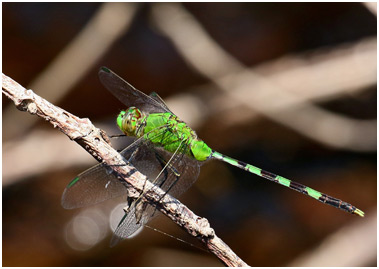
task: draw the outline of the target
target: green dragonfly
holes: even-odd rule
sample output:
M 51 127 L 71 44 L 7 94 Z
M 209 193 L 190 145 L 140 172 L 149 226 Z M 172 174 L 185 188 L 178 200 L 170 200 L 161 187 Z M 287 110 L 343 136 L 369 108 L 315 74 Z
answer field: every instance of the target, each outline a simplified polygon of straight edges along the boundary
M 144 94 L 107 68 L 103 66 L 99 72 L 99 79 L 105 87 L 126 106 L 126 110 L 120 112 L 117 118 L 117 125 L 124 134 L 135 138 L 134 142 L 119 153 L 131 164 L 157 186 L 173 196 L 178 196 L 187 190 L 196 180 L 199 174 L 201 164 L 208 160 L 215 159 L 222 161 L 259 176 L 302 193 L 324 203 L 356 215 L 363 217 L 364 212 L 350 204 L 320 192 L 301 184 L 224 155 L 212 149 L 196 135 L 195 131 L 182 121 L 171 111 L 160 97 L 154 92 L 149 95 Z M 127 195 L 127 189 L 124 181 L 119 180 L 109 167 L 103 164 L 98 164 L 80 174 L 68 184 L 62 196 L 62 207 L 70 209 L 95 204 L 122 195 Z M 120 239 L 130 237 L 156 215 L 154 206 L 142 202 L 141 198 L 127 201 L 129 206 L 115 231 L 111 244 L 116 244 Z

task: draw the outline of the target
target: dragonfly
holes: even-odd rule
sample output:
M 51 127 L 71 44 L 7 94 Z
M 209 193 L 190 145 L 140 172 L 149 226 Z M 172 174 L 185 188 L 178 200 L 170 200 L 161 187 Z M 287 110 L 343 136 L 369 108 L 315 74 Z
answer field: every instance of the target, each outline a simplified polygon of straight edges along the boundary
M 179 196 L 189 188 L 197 179 L 200 171 L 200 166 L 205 162 L 213 159 L 222 161 L 256 175 L 294 190 L 319 201 L 355 215 L 364 217 L 364 212 L 348 203 L 313 189 L 304 185 L 246 163 L 227 156 L 212 149 L 202 140 L 197 136 L 196 132 L 171 111 L 160 96 L 154 92 L 148 95 L 136 89 L 130 84 L 106 67 L 102 67 L 99 72 L 100 82 L 128 108 L 119 112 L 116 123 L 124 135 L 135 138 L 135 141 L 120 152 L 125 160 L 146 176 L 154 185 L 159 187 L 167 193 L 175 197 Z M 125 181 L 121 180 L 113 173 L 111 168 L 104 164 L 100 163 L 78 175 L 67 186 L 62 196 L 62 206 L 68 209 L 77 208 L 94 204 L 123 195 L 127 195 L 127 186 Z M 142 201 L 143 192 L 139 198 L 133 200 L 128 198 L 128 206 L 114 233 L 110 246 L 116 245 L 121 239 L 131 237 L 153 218 L 157 215 L 155 207 Z

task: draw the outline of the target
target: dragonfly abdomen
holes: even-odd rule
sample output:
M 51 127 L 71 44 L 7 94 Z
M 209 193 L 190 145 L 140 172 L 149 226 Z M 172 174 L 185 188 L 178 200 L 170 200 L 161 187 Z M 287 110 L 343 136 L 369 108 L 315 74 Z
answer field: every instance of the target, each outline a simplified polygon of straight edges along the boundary
M 199 161 L 203 161 L 207 160 L 212 157 L 212 150 L 204 141 L 196 139 L 193 139 L 191 145 L 191 152 L 194 158 Z
M 217 152 L 213 150 L 212 157 L 221 160 L 239 168 L 267 179 L 274 182 L 282 185 L 302 193 L 315 199 L 323 203 L 327 204 L 345 211 L 350 213 L 358 215 L 362 217 L 364 216 L 364 212 L 352 205 L 341 200 L 325 194 L 304 185 L 275 174 L 264 170 L 249 164 L 239 161 Z

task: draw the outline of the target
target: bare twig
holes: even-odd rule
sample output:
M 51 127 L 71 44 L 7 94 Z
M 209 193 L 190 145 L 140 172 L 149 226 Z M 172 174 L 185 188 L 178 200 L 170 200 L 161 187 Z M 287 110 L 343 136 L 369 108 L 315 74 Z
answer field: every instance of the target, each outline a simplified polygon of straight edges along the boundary
M 2 74 L 2 81 L 3 93 L 14 102 L 18 109 L 34 114 L 46 120 L 80 145 L 96 159 L 103 162 L 113 169 L 119 178 L 126 181 L 130 187 L 128 191 L 128 195 L 133 198 L 137 198 L 145 190 L 143 199 L 147 202 L 155 205 L 157 209 L 167 216 L 193 236 L 198 238 L 205 244 L 209 251 L 216 255 L 223 263 L 229 266 L 247 266 L 221 239 L 216 236 L 214 231 L 210 226 L 208 220 L 200 217 L 196 215 L 176 199 L 169 195 L 165 195 L 164 191 L 154 186 L 146 177 L 133 167 L 129 165 L 119 153 L 109 145 L 107 141 L 104 137 L 104 132 L 92 125 L 89 119 L 81 119 L 54 105 L 37 95 L 31 90 L 27 90 L 10 78 Z

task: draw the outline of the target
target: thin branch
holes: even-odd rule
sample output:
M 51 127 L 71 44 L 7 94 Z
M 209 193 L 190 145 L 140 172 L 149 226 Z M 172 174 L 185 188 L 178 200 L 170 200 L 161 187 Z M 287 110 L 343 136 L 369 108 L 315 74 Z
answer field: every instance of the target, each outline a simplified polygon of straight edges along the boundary
M 131 198 L 137 198 L 145 190 L 143 199 L 147 202 L 154 205 L 157 209 L 167 216 L 191 235 L 198 238 L 204 243 L 208 250 L 217 256 L 225 265 L 232 266 L 247 266 L 221 239 L 216 236 L 207 219 L 199 217 L 176 199 L 167 194 L 147 180 L 147 177 L 128 164 L 120 154 L 109 144 L 103 131 L 97 128 L 91 123 L 89 119 L 81 119 L 54 105 L 37 95 L 31 90 L 27 90 L 16 82 L 3 74 L 2 79 L 3 93 L 14 102 L 17 108 L 23 111 L 27 111 L 44 119 L 50 123 L 80 145 L 97 160 L 103 162 L 113 169 L 113 170 L 121 180 L 125 180 L 130 186 L 127 192 Z

